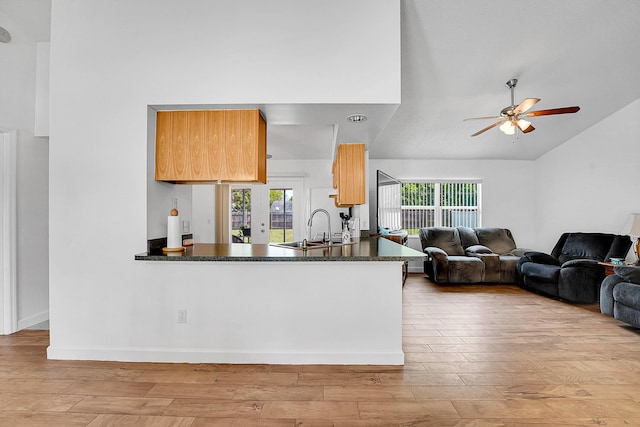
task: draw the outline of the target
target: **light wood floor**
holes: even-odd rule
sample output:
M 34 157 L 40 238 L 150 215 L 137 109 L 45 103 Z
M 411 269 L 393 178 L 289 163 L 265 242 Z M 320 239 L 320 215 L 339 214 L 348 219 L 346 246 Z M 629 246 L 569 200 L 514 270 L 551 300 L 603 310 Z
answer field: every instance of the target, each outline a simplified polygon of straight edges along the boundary
M 589 425 L 640 426 L 640 332 L 599 313 L 597 306 L 572 305 L 523 291 L 514 286 L 489 285 L 440 287 L 432 284 L 422 275 L 412 274 L 404 287 L 404 342 L 406 366 L 358 366 L 207 365 L 95 362 L 46 360 L 48 332 L 28 330 L 0 338 L 0 426 L 309 426 L 482 426 Z

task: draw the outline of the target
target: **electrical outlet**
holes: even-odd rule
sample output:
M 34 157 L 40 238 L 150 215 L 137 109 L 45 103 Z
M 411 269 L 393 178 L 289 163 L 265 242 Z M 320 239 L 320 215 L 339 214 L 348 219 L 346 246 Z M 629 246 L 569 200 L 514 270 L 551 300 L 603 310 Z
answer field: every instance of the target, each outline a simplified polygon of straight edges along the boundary
M 185 309 L 178 309 L 177 312 L 177 323 L 187 323 L 187 310 Z

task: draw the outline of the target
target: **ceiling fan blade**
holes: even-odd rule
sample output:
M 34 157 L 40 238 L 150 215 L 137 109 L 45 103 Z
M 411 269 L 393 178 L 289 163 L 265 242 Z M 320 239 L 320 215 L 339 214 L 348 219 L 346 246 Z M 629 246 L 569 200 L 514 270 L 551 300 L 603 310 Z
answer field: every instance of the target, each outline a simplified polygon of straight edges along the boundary
M 469 121 L 480 120 L 495 119 L 499 119 L 503 117 L 501 116 L 488 116 L 486 117 L 480 117 L 466 118 L 462 120 L 465 121 Z
M 501 120 L 499 121 L 494 123 L 471 135 L 471 137 L 474 137 L 483 133 L 503 123 L 506 120 Z
M 522 116 L 526 117 L 530 117 L 550 115 L 573 113 L 579 112 L 580 108 L 579 106 L 573 106 L 571 107 L 567 107 L 551 109 L 532 111 L 522 114 Z
M 528 98 L 526 99 L 525 99 L 515 108 L 513 112 L 517 115 L 521 114 L 525 112 L 531 108 L 541 100 L 538 98 Z

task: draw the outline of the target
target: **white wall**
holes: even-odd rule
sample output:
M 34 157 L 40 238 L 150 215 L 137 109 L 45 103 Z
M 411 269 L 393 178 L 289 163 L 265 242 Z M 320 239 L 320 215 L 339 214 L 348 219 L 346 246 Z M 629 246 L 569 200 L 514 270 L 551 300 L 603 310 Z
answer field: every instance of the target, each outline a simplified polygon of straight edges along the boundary
M 148 105 L 274 103 L 395 103 L 399 97 L 399 53 L 400 9 L 398 1 L 370 0 L 300 2 L 296 0 L 210 2 L 206 0 L 141 0 L 134 2 L 55 0 L 52 9 L 50 112 L 50 279 L 51 341 L 53 347 L 92 347 L 171 346 L 179 332 L 159 328 L 158 318 L 173 322 L 176 296 L 198 298 L 199 286 L 189 286 L 194 274 L 180 274 L 191 266 L 162 265 L 134 261 L 134 255 L 147 249 L 147 178 Z M 356 36 L 367 40 L 378 49 L 353 49 L 347 41 Z M 210 265 L 202 270 L 213 280 L 233 280 L 232 274 L 215 275 L 215 266 Z M 207 331 L 202 328 L 194 333 L 203 337 Z
M 9 16 L 4 15 L 0 11 L 0 22 L 12 35 L 12 42 L 0 45 L 0 80 L 2 84 L 2 95 L 0 99 L 0 127 L 4 129 L 16 129 L 18 137 L 17 148 L 17 278 L 18 325 L 20 329 L 31 326 L 48 318 L 48 187 L 47 183 L 48 167 L 48 140 L 34 137 L 35 115 L 35 97 L 37 44 L 14 23 Z
M 215 212 L 215 185 L 194 185 L 192 188 L 192 218 L 191 222 L 194 241 L 198 243 L 216 243 L 215 226 L 216 217 Z
M 38 42 L 37 47 L 36 74 L 35 116 L 34 132 L 37 137 L 49 137 L 49 76 L 50 42 Z
M 537 185 L 536 221 L 538 225 L 540 248 L 550 251 L 562 232 L 576 231 L 621 233 L 631 212 L 640 212 L 640 196 L 638 189 L 640 174 L 638 163 L 640 156 L 640 99 L 639 99 L 535 161 L 535 178 Z
M 519 247 L 536 249 L 537 245 L 535 207 L 534 161 L 477 160 L 391 160 L 371 159 L 369 163 L 370 199 L 375 200 L 375 191 L 376 173 L 378 169 L 400 180 L 407 181 L 418 179 L 454 180 L 459 179 L 477 179 L 482 181 L 482 227 L 501 227 L 510 229 Z M 375 230 L 376 220 L 375 203 L 371 203 L 370 215 L 371 229 Z M 421 251 L 421 246 L 417 236 L 409 238 L 408 246 Z M 419 262 L 412 262 L 410 266 L 411 271 L 423 271 Z
M 192 208 L 193 204 L 192 195 L 192 185 L 177 185 L 159 181 L 155 181 L 155 146 L 156 124 L 156 110 L 152 108 L 148 108 L 147 115 L 147 159 L 146 163 L 147 171 L 147 239 L 167 238 L 167 229 L 168 217 L 173 206 L 173 199 L 177 200 L 178 209 L 181 222 L 188 221 L 190 224 L 193 220 L 192 215 Z M 183 234 L 191 233 L 190 226 L 188 231 L 182 230 Z

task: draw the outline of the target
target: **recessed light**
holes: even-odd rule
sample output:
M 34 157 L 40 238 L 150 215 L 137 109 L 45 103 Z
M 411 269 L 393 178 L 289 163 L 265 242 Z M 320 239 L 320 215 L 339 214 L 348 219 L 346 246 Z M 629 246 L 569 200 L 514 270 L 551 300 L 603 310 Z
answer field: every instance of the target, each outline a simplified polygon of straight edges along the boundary
M 347 117 L 347 120 L 354 123 L 358 123 L 366 121 L 369 118 L 364 114 L 352 114 Z

